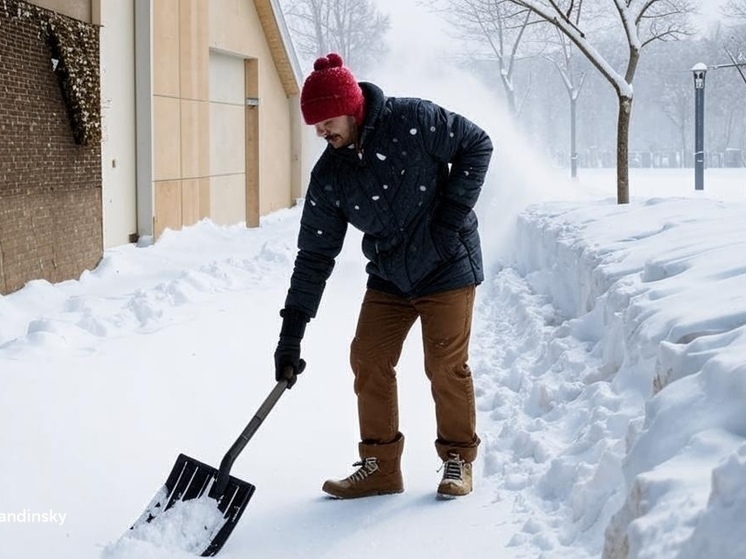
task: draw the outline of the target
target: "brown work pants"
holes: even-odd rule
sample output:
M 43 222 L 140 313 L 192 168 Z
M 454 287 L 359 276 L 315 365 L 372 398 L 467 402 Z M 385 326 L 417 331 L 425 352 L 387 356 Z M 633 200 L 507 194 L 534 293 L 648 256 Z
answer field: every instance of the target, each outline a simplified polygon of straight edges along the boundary
M 445 460 L 451 452 L 459 453 L 464 461 L 473 462 L 476 458 L 479 439 L 476 433 L 475 398 L 471 372 L 467 363 L 475 289 L 473 285 L 467 287 L 412 299 L 408 299 L 370 289 L 366 292 L 361 308 L 355 337 L 351 345 L 350 361 L 355 377 L 354 389 L 357 396 L 361 438 L 364 445 L 390 444 L 399 437 L 398 397 L 395 367 L 400 357 L 404 340 L 417 318 L 421 320 L 425 372 L 430 382 L 435 405 L 437 429 L 436 449 L 440 458 Z

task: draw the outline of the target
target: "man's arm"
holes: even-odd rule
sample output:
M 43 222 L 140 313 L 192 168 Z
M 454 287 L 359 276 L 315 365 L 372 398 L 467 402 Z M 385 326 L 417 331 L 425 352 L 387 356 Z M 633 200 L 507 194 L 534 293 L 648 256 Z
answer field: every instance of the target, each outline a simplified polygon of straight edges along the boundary
M 417 111 L 418 131 L 422 136 L 426 151 L 437 160 L 450 165 L 449 176 L 445 187 L 441 193 L 442 197 L 435 221 L 449 229 L 458 230 L 477 202 L 489 165 L 493 149 L 492 143 L 486 132 L 466 118 L 436 105 L 424 100 L 419 103 Z
M 298 251 L 285 304 L 285 309 L 292 309 L 303 313 L 310 318 L 315 317 L 327 281 L 333 270 L 336 258 L 342 249 L 347 228 L 347 221 L 337 208 L 322 194 L 321 187 L 312 176 L 303 210 L 298 238 Z
M 278 382 L 283 379 L 288 381 L 287 388 L 292 388 L 298 375 L 305 369 L 306 363 L 301 357 L 301 345 L 307 322 L 315 316 L 328 279 L 334 267 L 335 259 L 342 248 L 347 227 L 347 222 L 334 205 L 330 204 L 321 193 L 316 182 L 312 177 L 303 211 L 298 239 L 298 251 L 284 308 L 279 312 L 283 319 L 279 341 L 274 355 L 275 365 L 275 377 Z

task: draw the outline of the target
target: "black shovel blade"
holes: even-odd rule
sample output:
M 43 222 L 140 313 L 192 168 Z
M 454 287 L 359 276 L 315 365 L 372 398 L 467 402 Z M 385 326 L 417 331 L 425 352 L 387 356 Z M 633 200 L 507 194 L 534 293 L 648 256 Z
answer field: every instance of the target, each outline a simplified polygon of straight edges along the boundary
M 178 502 L 195 499 L 208 495 L 217 501 L 217 508 L 223 515 L 223 523 L 218 529 L 212 530 L 209 535 L 206 531 L 204 546 L 199 545 L 201 557 L 215 556 L 221 549 L 239 520 L 255 490 L 252 484 L 230 476 L 226 488 L 218 495 L 211 495 L 210 490 L 218 475 L 219 470 L 180 453 L 164 485 L 130 529 L 135 529 L 144 523 L 149 523 Z

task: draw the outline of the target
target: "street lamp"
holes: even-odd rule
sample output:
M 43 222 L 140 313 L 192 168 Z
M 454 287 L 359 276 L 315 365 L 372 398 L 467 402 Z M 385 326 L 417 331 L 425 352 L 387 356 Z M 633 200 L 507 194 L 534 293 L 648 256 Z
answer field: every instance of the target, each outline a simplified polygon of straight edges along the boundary
M 708 67 L 702 63 L 698 63 L 692 69 L 694 77 L 695 97 L 695 149 L 694 153 L 695 173 L 695 190 L 704 190 L 704 105 L 705 77 Z

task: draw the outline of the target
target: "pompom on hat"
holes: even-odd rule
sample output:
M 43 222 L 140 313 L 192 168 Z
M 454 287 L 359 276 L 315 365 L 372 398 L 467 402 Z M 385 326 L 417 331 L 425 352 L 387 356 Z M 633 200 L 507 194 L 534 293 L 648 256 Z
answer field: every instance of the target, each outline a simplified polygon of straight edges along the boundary
M 363 122 L 364 114 L 364 99 L 362 91 L 351 71 L 343 65 L 343 61 L 340 55 L 336 53 L 330 53 L 325 57 L 319 57 L 314 64 L 314 70 L 306 79 L 303 85 L 300 102 L 302 114 L 306 123 L 312 125 L 339 116 L 353 116 L 359 126 Z

